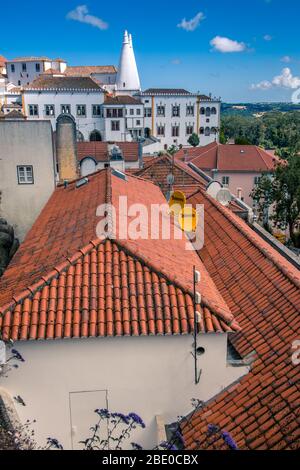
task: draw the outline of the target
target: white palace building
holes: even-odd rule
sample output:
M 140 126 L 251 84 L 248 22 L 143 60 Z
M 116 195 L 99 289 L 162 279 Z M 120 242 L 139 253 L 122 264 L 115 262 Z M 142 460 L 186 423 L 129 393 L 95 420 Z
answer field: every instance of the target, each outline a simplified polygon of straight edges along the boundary
M 55 131 L 57 117 L 61 114 L 70 114 L 75 118 L 77 126 L 77 139 L 81 141 L 143 141 L 144 153 L 156 153 L 172 146 L 187 146 L 189 137 L 195 132 L 199 135 L 201 147 L 218 140 L 220 124 L 220 99 L 189 92 L 183 89 L 164 89 L 152 88 L 142 92 L 132 41 L 132 36 L 125 32 L 118 70 L 115 66 L 70 66 L 62 59 L 50 59 L 46 57 L 27 57 L 6 61 L 6 90 L 0 97 L 0 104 L 3 114 L 18 110 L 29 120 L 50 120 Z

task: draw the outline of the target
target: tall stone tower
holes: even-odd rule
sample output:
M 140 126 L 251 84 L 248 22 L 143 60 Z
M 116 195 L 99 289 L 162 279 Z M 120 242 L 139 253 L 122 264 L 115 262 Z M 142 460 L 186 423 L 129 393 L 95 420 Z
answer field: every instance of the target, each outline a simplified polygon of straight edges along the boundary
M 117 78 L 117 94 L 132 94 L 137 92 L 141 90 L 140 80 L 133 48 L 132 40 L 132 36 L 125 30 L 124 36 Z
M 61 181 L 77 179 L 78 175 L 77 153 L 76 134 L 76 126 L 75 119 L 70 115 L 62 114 L 57 118 L 56 129 L 56 153 L 59 170 L 59 180 Z

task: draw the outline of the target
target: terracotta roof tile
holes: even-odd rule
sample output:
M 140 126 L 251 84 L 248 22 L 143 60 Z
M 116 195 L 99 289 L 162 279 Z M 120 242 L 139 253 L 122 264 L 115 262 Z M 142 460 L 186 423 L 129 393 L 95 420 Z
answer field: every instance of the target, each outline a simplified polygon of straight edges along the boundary
M 261 172 L 273 170 L 279 161 L 279 158 L 254 145 L 226 145 L 213 143 L 206 146 L 186 149 L 182 149 L 176 154 L 176 158 L 180 160 L 191 161 L 194 165 L 203 170 L 210 170 L 217 169 L 220 171 L 246 171 Z
M 93 74 L 113 74 L 117 73 L 117 71 L 116 67 L 111 65 L 106 65 L 108 66 L 68 66 L 65 72 L 66 76 L 77 76 L 77 77 L 81 76 L 85 77 L 89 76 Z
M 133 97 L 131 96 L 124 95 L 121 95 L 117 96 L 106 96 L 105 98 L 104 105 L 138 105 L 142 104 L 141 100 Z
M 100 219 L 95 215 L 98 205 L 109 201 L 118 209 L 119 196 L 127 196 L 128 206 L 141 200 L 148 208 L 152 203 L 163 204 L 165 200 L 159 189 L 151 183 L 136 177 L 127 176 L 127 182 L 112 175 L 110 170 L 104 170 L 89 177 L 89 183 L 78 189 L 73 182 L 66 188 L 57 188 L 29 233 L 1 280 L 0 287 L 0 301 L 2 317 L 0 328 L 5 339 L 46 339 L 95 336 L 170 334 L 187 334 L 192 332 L 193 324 L 192 291 L 192 276 L 194 264 L 201 273 L 202 279 L 200 288 L 204 321 L 199 332 L 239 331 L 239 327 L 196 253 L 192 251 L 186 256 L 186 239 L 163 240 L 161 236 L 156 240 L 120 239 L 119 232 L 122 227 L 116 226 L 117 241 L 97 240 L 95 232 Z
M 82 89 L 87 90 L 102 91 L 100 84 L 96 81 L 89 77 L 76 77 L 54 76 L 40 75 L 39 77 L 32 81 L 29 85 L 24 87 L 25 90 L 73 90 Z
M 109 161 L 109 154 L 108 150 L 109 144 L 108 142 L 77 142 L 77 150 L 78 160 L 81 161 L 86 157 L 90 157 L 94 158 L 98 162 L 105 162 Z M 139 143 L 135 142 L 114 142 L 122 151 L 123 157 L 126 162 L 134 162 L 139 160 Z
M 199 254 L 207 269 L 242 328 L 242 332 L 231 338 L 232 345 L 242 358 L 246 358 L 255 351 L 254 361 L 249 374 L 242 378 L 240 382 L 229 388 L 210 401 L 200 413 L 195 416 L 189 430 L 184 430 L 185 438 L 189 448 L 193 448 L 195 440 L 199 440 L 200 448 L 213 448 L 213 444 L 206 441 L 207 425 L 212 423 L 231 432 L 241 449 L 286 449 L 299 448 L 300 444 L 299 426 L 293 414 L 300 412 L 300 393 L 299 370 L 292 364 L 291 349 L 294 340 L 299 339 L 300 331 L 300 276 L 299 271 L 264 241 L 245 223 L 232 213 L 205 194 L 200 191 L 188 200 L 194 204 L 201 203 L 205 204 L 205 247 Z
M 170 191 L 170 186 L 167 181 L 167 176 L 172 173 L 175 179 L 174 183 L 174 187 L 182 190 L 189 195 L 199 190 L 199 187 L 203 187 L 207 185 L 207 182 L 191 169 L 184 163 L 178 160 L 167 154 L 165 154 L 160 157 L 154 158 L 147 162 L 143 169 L 135 170 L 135 174 L 151 181 L 152 181 L 159 186 L 165 195 Z

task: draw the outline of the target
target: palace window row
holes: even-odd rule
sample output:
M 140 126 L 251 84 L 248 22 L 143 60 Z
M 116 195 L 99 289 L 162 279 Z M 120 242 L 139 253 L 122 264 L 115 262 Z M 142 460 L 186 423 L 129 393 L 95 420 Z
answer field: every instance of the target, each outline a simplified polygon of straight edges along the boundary
M 202 107 L 200 110 L 200 114 L 209 117 L 217 114 L 217 108 L 215 107 L 205 107 L 207 108 Z M 174 117 L 180 117 L 183 113 L 181 109 L 182 107 L 179 105 L 172 105 L 171 108 L 171 116 Z M 156 116 L 159 117 L 165 117 L 166 115 L 166 105 L 157 105 L 156 110 Z M 185 108 L 185 115 L 188 116 L 195 116 L 195 105 L 186 105 Z M 144 111 L 145 118 L 146 117 L 152 117 L 152 108 L 146 107 Z
M 55 105 L 51 104 L 45 104 L 43 114 L 45 115 L 43 116 L 52 118 L 56 116 L 56 110 Z M 28 112 L 29 116 L 34 117 L 38 117 L 40 113 L 39 110 L 39 105 L 35 104 L 28 104 Z M 76 105 L 76 117 L 87 117 L 87 106 L 83 104 L 79 104 L 81 105 Z M 102 112 L 101 105 L 95 105 L 97 104 L 91 106 L 92 117 L 102 117 Z M 60 107 L 60 114 L 71 114 L 71 104 L 61 104 Z M 123 117 L 122 109 L 117 110 L 109 109 L 111 113 L 106 117 Z
M 205 128 L 201 127 L 199 130 L 199 133 L 206 136 L 215 135 L 218 133 L 217 128 L 213 127 L 211 128 L 207 127 Z M 162 124 L 161 124 L 157 126 L 157 136 L 160 137 L 164 137 L 166 134 L 166 126 Z M 180 126 L 178 125 L 172 125 L 171 128 L 171 136 L 174 137 L 179 137 L 180 135 Z M 195 131 L 194 125 L 192 124 L 186 124 L 185 129 L 185 135 L 188 136 L 192 135 Z

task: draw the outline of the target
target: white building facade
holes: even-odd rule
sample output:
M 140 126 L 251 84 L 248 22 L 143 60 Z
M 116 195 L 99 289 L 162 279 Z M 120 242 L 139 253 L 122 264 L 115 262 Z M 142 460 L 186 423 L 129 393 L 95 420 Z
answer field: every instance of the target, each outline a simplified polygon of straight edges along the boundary
M 105 408 L 113 412 L 129 413 L 134 412 L 140 415 L 146 424 L 146 429 L 138 428 L 124 448 L 130 448 L 130 442 L 136 442 L 149 450 L 159 443 L 157 435 L 157 419 L 159 415 L 165 425 L 172 423 L 181 415 L 188 415 L 192 410 L 191 399 L 196 398 L 206 401 L 250 371 L 248 367 L 232 367 L 227 361 L 227 334 L 205 334 L 199 336 L 198 343 L 206 352 L 197 361 L 202 372 L 199 385 L 195 385 L 194 374 L 194 362 L 192 354 L 193 339 L 191 335 L 181 336 L 105 338 L 51 341 L 31 341 L 17 342 L 16 347 L 26 360 L 17 370 L 12 370 L 2 384 L 9 396 L 21 396 L 27 407 L 17 405 L 17 412 L 22 422 L 36 418 L 36 433 L 39 445 L 44 445 L 49 436 L 57 438 L 63 445 L 65 449 L 81 449 L 79 442 L 90 436 L 90 427 L 96 423 L 97 417 L 93 410 Z
M 77 130 L 77 136 L 78 140 L 92 140 L 91 134 L 95 131 L 102 135 L 104 131 L 104 122 L 101 116 L 102 111 L 101 106 L 104 102 L 104 90 L 95 81 L 88 77 L 48 77 L 35 80 L 30 86 L 24 88 L 23 95 L 23 111 L 29 120 L 50 120 L 54 131 L 56 130 L 56 119 L 61 114 L 70 114 L 75 118 Z
M 6 219 L 14 228 L 17 237 L 22 241 L 34 222 L 55 188 L 56 178 L 56 168 L 54 155 L 52 129 L 49 122 L 22 120 L 0 120 L 0 216 Z
M 144 104 L 145 126 L 145 135 L 156 137 L 161 142 L 161 146 L 165 149 L 172 145 L 179 146 L 186 146 L 191 135 L 194 133 L 198 135 L 200 140 L 200 147 L 219 140 L 220 122 L 220 100 L 203 95 L 192 94 L 185 90 L 177 89 L 150 89 L 140 94 Z
M 65 61 L 61 59 L 57 59 L 53 60 L 46 57 L 21 57 L 13 60 L 9 60 L 6 62 L 6 66 L 8 82 L 13 84 L 16 86 L 27 86 L 35 79 L 45 72 L 51 69 L 61 73 L 65 72 L 67 65 Z

